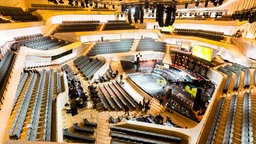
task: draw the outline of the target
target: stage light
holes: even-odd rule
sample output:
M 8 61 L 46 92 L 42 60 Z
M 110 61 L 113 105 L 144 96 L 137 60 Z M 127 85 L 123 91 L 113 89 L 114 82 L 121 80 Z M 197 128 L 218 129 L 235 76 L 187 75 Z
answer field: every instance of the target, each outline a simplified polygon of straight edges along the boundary
M 135 7 L 132 7 L 131 9 L 131 13 L 135 13 Z
M 186 76 L 187 74 L 183 71 L 182 71 L 178 73 L 182 76 Z

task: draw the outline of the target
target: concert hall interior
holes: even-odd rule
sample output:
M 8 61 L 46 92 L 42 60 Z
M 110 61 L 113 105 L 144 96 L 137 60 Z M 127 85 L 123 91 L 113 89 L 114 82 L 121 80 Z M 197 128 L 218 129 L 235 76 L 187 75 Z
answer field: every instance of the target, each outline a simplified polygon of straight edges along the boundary
M 219 143 L 240 144 L 254 143 L 256 139 L 256 96 L 256 0 L 103 0 L 0 0 L 0 143 L 6 144 L 31 143 L 75 143 L 120 144 L 134 143 L 149 144 L 217 144 Z

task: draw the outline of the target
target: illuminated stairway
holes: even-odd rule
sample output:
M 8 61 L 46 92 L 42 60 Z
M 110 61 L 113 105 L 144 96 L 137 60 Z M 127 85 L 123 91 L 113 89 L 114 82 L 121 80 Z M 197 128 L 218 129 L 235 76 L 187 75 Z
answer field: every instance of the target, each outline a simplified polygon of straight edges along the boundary
M 231 96 L 227 96 L 224 104 L 223 110 L 221 114 L 220 121 L 217 129 L 216 136 L 214 141 L 216 141 L 213 143 L 217 144 L 222 143 L 225 131 L 226 123 L 228 117 L 226 116 L 228 116 L 229 108 L 230 104 Z

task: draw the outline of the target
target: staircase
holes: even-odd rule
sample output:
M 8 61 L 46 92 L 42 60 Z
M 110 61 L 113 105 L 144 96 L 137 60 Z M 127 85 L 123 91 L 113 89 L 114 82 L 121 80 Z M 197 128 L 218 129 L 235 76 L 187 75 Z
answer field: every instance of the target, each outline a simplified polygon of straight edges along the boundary
M 96 43 L 94 42 L 91 43 L 85 48 L 84 49 L 81 53 L 83 54 L 81 55 L 85 55 L 89 54 L 89 53 Z
M 44 36 L 48 36 L 52 34 L 59 25 L 57 24 L 50 24 L 46 26 L 45 27 L 43 30 L 43 34 Z
M 242 112 L 243 108 L 243 94 L 239 94 L 237 98 L 237 105 L 235 116 L 234 129 L 232 143 L 237 144 L 241 144 L 241 140 L 242 126 L 242 121 L 243 115 L 242 117 L 243 110 Z
M 151 98 L 150 104 L 150 108 L 149 113 L 155 115 L 159 115 L 157 114 L 161 113 L 165 111 L 167 107 L 160 104 L 158 100 L 154 98 L 152 100 Z
M 110 128 L 110 125 L 108 121 L 108 119 L 104 119 L 99 117 L 98 120 L 96 132 L 96 137 L 95 135 L 96 141 L 97 144 L 102 144 L 111 143 L 110 131 L 109 126 Z
M 130 52 L 136 52 L 137 46 L 138 48 L 139 42 L 141 40 L 134 40 L 134 41 L 130 50 Z
M 99 31 L 102 31 L 104 29 L 105 25 L 106 24 L 102 24 L 100 25 L 99 26 Z
M 226 99 L 224 105 L 223 110 L 221 114 L 220 121 L 217 129 L 216 136 L 214 142 L 216 144 L 222 143 L 224 137 L 226 125 L 226 123 L 230 105 L 230 101 L 232 96 L 226 96 Z

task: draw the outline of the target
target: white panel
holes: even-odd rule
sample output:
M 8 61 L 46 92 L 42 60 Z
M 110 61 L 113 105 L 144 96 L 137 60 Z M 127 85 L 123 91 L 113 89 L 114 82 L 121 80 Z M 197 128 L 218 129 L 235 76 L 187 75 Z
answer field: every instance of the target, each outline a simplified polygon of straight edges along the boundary
M 2 45 L 6 42 L 12 40 L 13 40 L 14 37 L 17 37 L 26 35 L 30 35 L 35 34 L 42 33 L 42 26 L 37 26 L 39 27 L 22 28 L 18 29 L 4 30 L 0 31 L 0 45 Z

